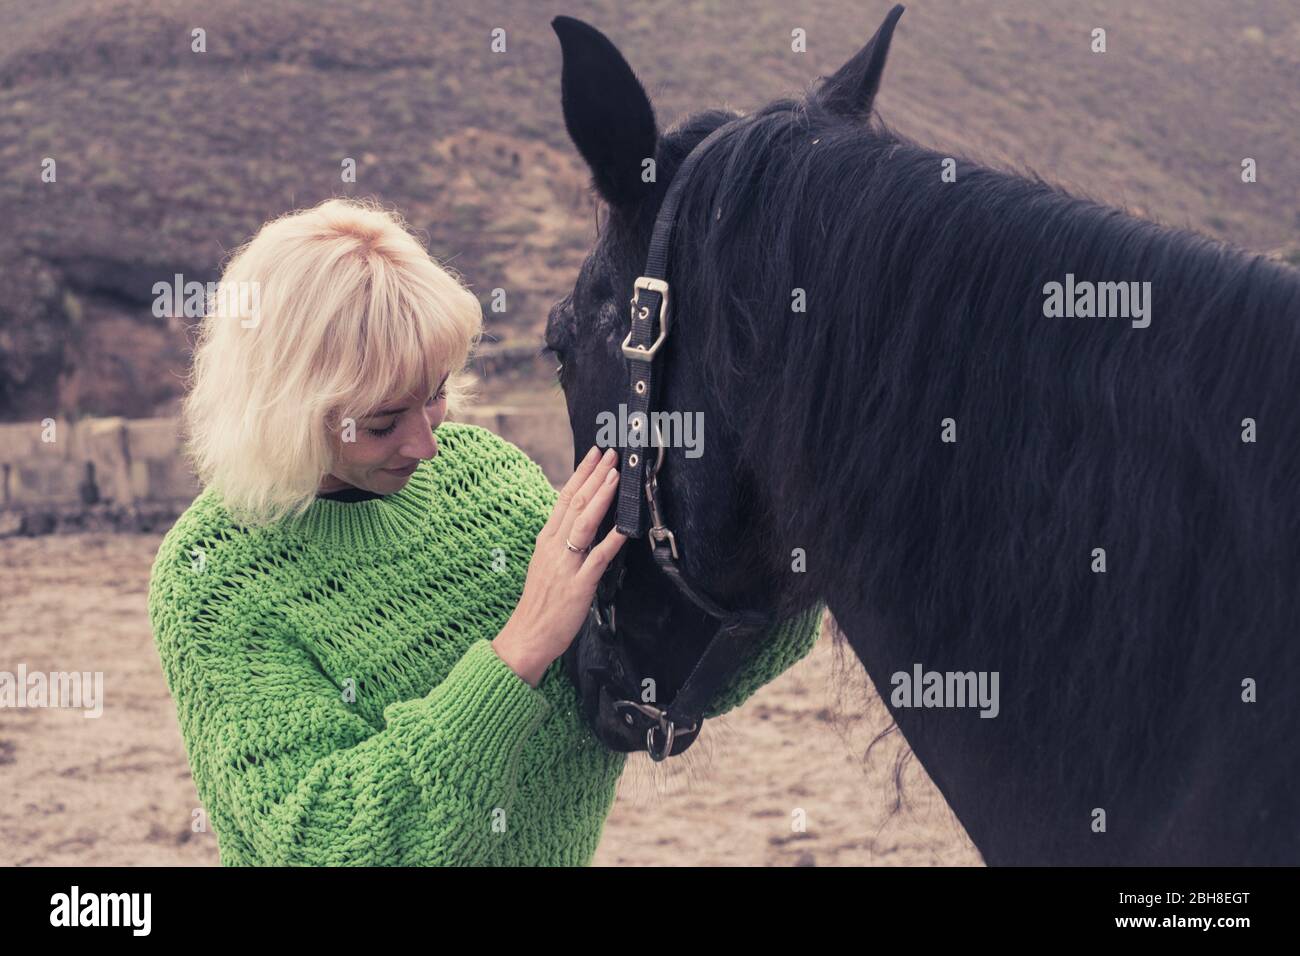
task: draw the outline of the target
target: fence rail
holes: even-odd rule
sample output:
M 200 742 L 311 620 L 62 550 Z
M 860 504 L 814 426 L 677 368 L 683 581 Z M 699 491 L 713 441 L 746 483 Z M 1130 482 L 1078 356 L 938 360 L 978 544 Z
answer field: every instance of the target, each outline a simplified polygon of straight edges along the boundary
M 202 489 L 183 456 L 179 419 L 169 417 L 140 419 L 110 418 L 54 419 L 52 425 L 40 422 L 0 424 L 0 537 L 84 530 L 155 530 L 169 525 Z M 485 427 L 512 442 L 537 462 L 557 487 L 572 473 L 572 441 L 564 409 L 485 406 L 466 410 L 457 420 Z

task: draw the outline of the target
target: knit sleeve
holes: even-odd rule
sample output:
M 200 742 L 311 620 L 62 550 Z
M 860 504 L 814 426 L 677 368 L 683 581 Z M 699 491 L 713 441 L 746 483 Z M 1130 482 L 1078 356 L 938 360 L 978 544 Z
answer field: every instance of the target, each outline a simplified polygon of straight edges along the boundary
M 761 687 L 770 682 L 811 651 L 820 634 L 820 626 L 825 606 L 820 604 L 804 613 L 777 624 L 765 635 L 756 639 L 756 649 L 704 714 L 705 718 L 713 718 L 726 713 L 743 703 Z
M 299 641 L 268 628 L 247 627 L 218 614 L 180 616 L 167 601 L 151 596 L 150 607 L 157 646 L 176 707 L 195 783 L 222 845 L 222 862 L 228 865 L 470 865 L 490 863 L 509 823 L 522 744 L 551 709 L 545 696 L 518 676 L 496 653 L 487 638 L 474 642 L 441 682 L 424 696 L 393 703 L 382 710 L 386 726 L 377 729 L 357 712 Z

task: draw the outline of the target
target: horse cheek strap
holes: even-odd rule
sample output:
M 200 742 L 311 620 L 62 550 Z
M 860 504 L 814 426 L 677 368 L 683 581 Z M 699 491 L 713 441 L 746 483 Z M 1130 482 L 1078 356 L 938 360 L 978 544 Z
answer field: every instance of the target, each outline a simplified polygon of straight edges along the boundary
M 646 729 L 647 751 L 656 762 L 670 755 L 676 734 L 698 732 L 704 711 L 723 686 L 737 659 L 746 656 L 751 638 L 771 625 L 771 616 L 749 611 L 729 611 L 687 582 L 681 571 L 676 537 L 663 522 L 656 478 L 664 462 L 665 449 L 660 435 L 651 436 L 650 419 L 655 400 L 655 362 L 669 334 L 671 315 L 667 277 L 672 237 L 682 193 L 697 162 L 728 129 L 748 123 L 753 117 L 744 117 L 719 126 L 691 151 L 674 177 L 656 218 L 644 274 L 634 281 L 629 332 L 621 347 L 629 369 L 628 420 L 641 442 L 622 449 L 616 528 L 631 539 L 646 536 L 657 566 L 688 601 L 721 624 L 672 703 L 663 709 L 628 698 L 615 701 L 615 708 L 630 726 Z M 614 602 L 626 568 L 620 559 L 609 566 L 598 588 L 593 613 L 600 637 L 608 643 L 617 642 Z M 646 476 L 652 437 L 656 461 Z M 652 525 L 646 528 L 646 509 Z

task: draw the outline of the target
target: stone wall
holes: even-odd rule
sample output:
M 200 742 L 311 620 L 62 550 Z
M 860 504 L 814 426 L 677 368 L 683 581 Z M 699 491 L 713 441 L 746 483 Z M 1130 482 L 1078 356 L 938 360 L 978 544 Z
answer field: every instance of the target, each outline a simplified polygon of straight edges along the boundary
M 58 418 L 48 427 L 40 422 L 0 424 L 0 536 L 86 530 L 165 530 L 202 489 L 182 456 L 179 420 L 172 418 L 86 418 L 74 422 Z M 561 485 L 573 472 L 571 434 L 563 408 L 475 407 L 459 416 L 459 420 L 485 427 L 512 442 L 537 462 L 555 485 Z

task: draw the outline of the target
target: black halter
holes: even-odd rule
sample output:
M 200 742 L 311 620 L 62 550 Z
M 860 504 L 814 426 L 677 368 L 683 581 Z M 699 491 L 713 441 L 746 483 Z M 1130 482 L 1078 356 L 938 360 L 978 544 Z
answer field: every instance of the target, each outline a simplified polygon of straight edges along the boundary
M 671 704 L 664 709 L 635 700 L 636 690 L 624 687 L 625 675 L 616 672 L 614 686 L 629 698 L 614 701 L 628 725 L 645 727 L 648 754 L 657 762 L 671 754 L 675 735 L 698 731 L 706 708 L 750 646 L 749 637 L 771 626 L 772 616 L 749 611 L 729 611 L 686 581 L 678 565 L 679 547 L 673 532 L 664 524 L 656 477 L 664 465 L 665 448 L 656 424 L 652 437 L 652 408 L 655 404 L 655 363 L 670 331 L 669 285 L 666 280 L 672 240 L 681 195 L 697 162 L 725 132 L 752 119 L 744 116 L 718 127 L 692 149 L 674 176 L 655 220 L 644 274 L 635 280 L 631 309 L 631 328 L 621 347 L 629 368 L 628 422 L 638 437 L 652 441 L 650 446 L 630 444 L 621 450 L 621 475 L 617 515 L 617 530 L 634 539 L 645 535 L 647 508 L 650 521 L 648 540 L 655 563 L 694 606 L 719 621 L 719 628 Z M 617 642 L 613 606 L 626 570 L 622 550 L 603 575 L 591 610 L 598 633 L 607 642 Z M 656 746 L 656 730 L 662 734 L 662 745 Z M 656 456 L 652 466 L 647 467 L 650 452 Z

